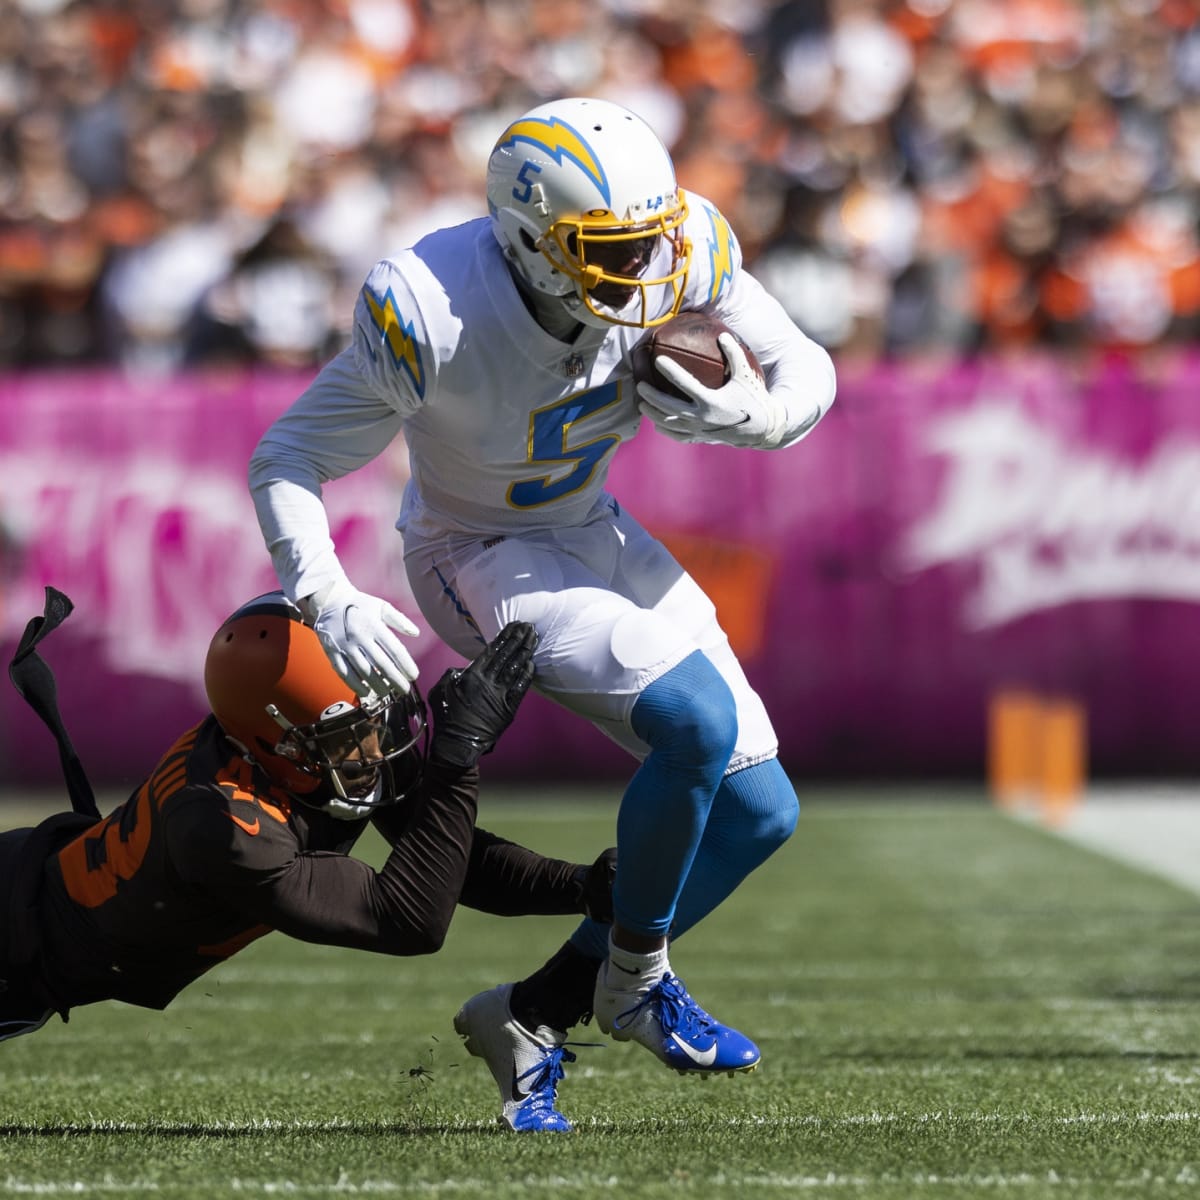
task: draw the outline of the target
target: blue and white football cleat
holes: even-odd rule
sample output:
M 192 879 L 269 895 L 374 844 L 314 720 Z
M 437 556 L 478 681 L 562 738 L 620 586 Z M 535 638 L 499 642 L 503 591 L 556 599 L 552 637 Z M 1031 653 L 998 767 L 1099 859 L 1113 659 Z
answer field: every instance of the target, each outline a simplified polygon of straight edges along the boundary
M 574 1063 L 576 1056 L 564 1046 L 566 1034 L 542 1025 L 532 1034 L 514 1019 L 509 1005 L 513 984 L 507 983 L 478 994 L 465 1002 L 454 1019 L 454 1028 L 463 1039 L 469 1053 L 485 1060 L 500 1090 L 502 1110 L 498 1120 L 510 1129 L 519 1132 L 569 1132 L 573 1128 L 570 1122 L 556 1107 L 558 1082 L 564 1077 L 564 1063 Z
M 607 986 L 607 962 L 598 975 L 594 1006 L 595 1017 L 601 1030 L 619 1041 L 635 1041 L 645 1046 L 661 1060 L 681 1074 L 732 1074 L 752 1071 L 758 1066 L 761 1056 L 755 1044 L 738 1031 L 719 1022 L 699 1006 L 689 994 L 680 978 L 668 971 L 648 989 L 630 992 Z

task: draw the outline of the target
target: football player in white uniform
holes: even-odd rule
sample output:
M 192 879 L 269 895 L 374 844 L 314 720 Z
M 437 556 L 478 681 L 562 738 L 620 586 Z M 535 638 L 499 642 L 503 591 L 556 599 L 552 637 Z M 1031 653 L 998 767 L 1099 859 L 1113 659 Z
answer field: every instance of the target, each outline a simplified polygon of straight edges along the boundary
M 604 489 L 611 458 L 644 417 L 675 440 L 774 450 L 790 447 L 811 431 L 835 398 L 834 366 L 742 266 L 738 242 L 722 214 L 702 197 L 679 190 L 669 152 L 640 117 L 608 101 L 571 98 L 538 106 L 503 130 L 487 163 L 488 216 L 433 233 L 375 265 L 355 306 L 353 340 L 264 435 L 250 465 L 250 483 L 260 523 L 283 589 L 309 614 L 336 669 L 358 692 L 408 686 L 417 668 L 400 638 L 418 633 L 415 625 L 384 600 L 358 591 L 337 560 L 321 498 L 323 484 L 363 465 L 403 432 L 412 470 L 398 519 L 410 585 L 425 621 L 450 646 L 469 659 L 509 621 L 529 621 L 539 633 L 534 687 L 601 728 L 640 761 L 619 805 L 613 925 L 583 921 L 563 948 L 530 978 L 473 996 L 454 1021 L 469 1050 L 485 1058 L 501 1089 L 504 1122 L 514 1129 L 570 1129 L 556 1105 L 567 1028 L 593 1011 L 603 1032 L 643 1044 L 672 1068 L 691 1073 L 750 1071 L 760 1059 L 754 1042 L 701 1009 L 670 968 L 668 941 L 698 922 L 791 835 L 799 812 L 796 794 L 778 761 L 776 733 L 717 622 L 713 603 L 664 548 Z M 659 370 L 690 398 L 682 401 L 644 380 L 634 389 L 630 354 L 647 332 L 684 309 L 704 309 L 722 318 L 755 352 L 765 371 L 764 384 L 733 339 L 722 339 L 732 378 L 709 390 L 676 364 L 659 358 Z

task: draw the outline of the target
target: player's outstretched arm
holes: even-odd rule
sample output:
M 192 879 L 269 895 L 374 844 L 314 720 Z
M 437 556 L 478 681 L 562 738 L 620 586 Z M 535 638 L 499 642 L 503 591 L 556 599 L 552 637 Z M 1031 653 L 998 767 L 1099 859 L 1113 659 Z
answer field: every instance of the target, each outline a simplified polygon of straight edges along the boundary
M 260 528 L 284 593 L 303 608 L 319 635 L 334 668 L 357 694 L 395 690 L 406 692 L 417 676 L 416 664 L 400 639 L 418 633 L 416 626 L 383 599 L 358 591 L 349 580 L 336 554 L 322 497 L 322 484 L 358 469 L 376 457 L 401 430 L 402 416 L 377 394 L 357 369 L 354 355 L 346 350 L 326 364 L 311 385 L 265 432 L 249 461 L 248 482 Z
M 603 923 L 612 921 L 612 885 L 615 878 L 616 848 L 606 849 L 589 865 L 549 858 L 477 827 L 460 905 L 490 914 L 504 916 L 581 914 Z
M 393 809 L 383 809 L 374 821 L 393 848 L 378 873 L 361 860 L 338 854 L 297 854 L 284 867 L 274 862 L 267 873 L 250 873 L 239 883 L 229 878 L 230 899 L 260 922 L 302 940 L 358 948 L 396 955 L 423 955 L 439 950 L 464 886 L 474 846 L 478 785 L 477 759 L 491 748 L 511 722 L 533 676 L 532 657 L 537 638 L 531 625 L 513 623 L 506 627 L 466 669 L 447 671 L 429 698 L 435 728 L 419 793 Z
M 480 756 L 491 751 L 499 737 L 511 722 L 533 679 L 533 656 L 538 640 L 534 626 L 523 622 L 510 622 L 467 668 L 448 670 L 430 692 L 428 705 L 435 725 L 430 751 L 430 760 L 463 767 L 475 765 Z

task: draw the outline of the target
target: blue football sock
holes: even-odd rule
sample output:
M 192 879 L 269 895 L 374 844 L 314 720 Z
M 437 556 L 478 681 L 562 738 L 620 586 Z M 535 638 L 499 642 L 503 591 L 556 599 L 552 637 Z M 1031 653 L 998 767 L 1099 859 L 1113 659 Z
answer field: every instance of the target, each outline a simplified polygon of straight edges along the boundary
M 728 685 L 703 652 L 695 651 L 644 691 L 633 708 L 631 722 L 636 734 L 652 748 L 626 788 L 618 814 L 617 829 L 618 864 L 614 898 L 615 917 L 625 928 L 648 935 L 665 934 L 671 929 L 675 905 L 703 833 L 713 799 L 733 749 L 737 734 L 736 707 Z M 586 921 L 571 938 L 572 944 L 585 953 L 607 956 L 607 929 Z

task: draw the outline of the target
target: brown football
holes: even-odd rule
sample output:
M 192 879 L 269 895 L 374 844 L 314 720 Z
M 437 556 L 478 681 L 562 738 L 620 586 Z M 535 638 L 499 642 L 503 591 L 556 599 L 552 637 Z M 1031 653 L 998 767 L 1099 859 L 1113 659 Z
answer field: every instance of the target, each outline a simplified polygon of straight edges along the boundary
M 722 332 L 733 332 L 725 323 L 709 313 L 694 310 L 681 312 L 670 321 L 653 329 L 633 351 L 632 362 L 635 384 L 645 379 L 669 394 L 686 399 L 653 365 L 654 358 L 660 355 L 669 357 L 690 372 L 704 387 L 719 388 L 729 379 L 728 369 L 717 339 Z M 753 369 L 762 377 L 763 371 L 756 357 L 742 339 L 738 338 Z

